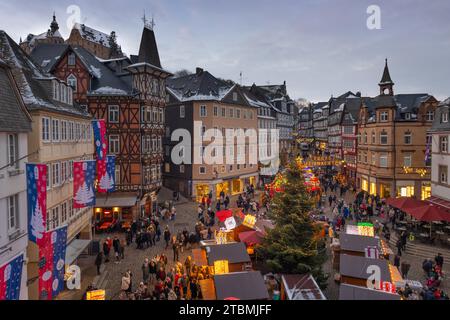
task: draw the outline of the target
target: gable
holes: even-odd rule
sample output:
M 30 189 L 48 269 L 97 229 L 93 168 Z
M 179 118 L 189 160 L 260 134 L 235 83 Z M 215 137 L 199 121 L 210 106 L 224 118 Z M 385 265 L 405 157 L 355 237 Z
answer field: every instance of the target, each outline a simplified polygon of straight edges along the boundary
M 249 102 L 248 101 L 245 97 L 240 89 L 236 84 L 225 96 L 221 101 L 225 103 L 233 104 L 237 104 L 246 106 L 250 106 Z M 234 100 L 234 98 L 236 95 L 238 99 Z

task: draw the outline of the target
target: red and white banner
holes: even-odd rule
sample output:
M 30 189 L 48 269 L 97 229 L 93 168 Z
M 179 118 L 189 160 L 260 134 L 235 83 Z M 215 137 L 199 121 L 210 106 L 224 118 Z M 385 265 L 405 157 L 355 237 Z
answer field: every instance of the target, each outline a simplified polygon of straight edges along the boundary
M 73 170 L 74 174 L 74 178 L 73 185 L 74 189 L 73 208 L 78 208 L 78 209 L 87 207 L 94 206 L 96 202 L 94 182 L 95 180 L 96 167 L 96 163 L 95 159 L 90 161 L 74 162 L 74 166 Z

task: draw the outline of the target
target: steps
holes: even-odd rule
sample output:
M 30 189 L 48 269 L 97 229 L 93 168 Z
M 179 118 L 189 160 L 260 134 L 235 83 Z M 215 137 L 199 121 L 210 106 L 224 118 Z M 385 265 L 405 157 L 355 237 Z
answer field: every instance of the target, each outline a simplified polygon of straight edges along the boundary
M 417 257 L 421 258 L 424 260 L 428 258 L 432 259 L 434 262 L 434 257 L 440 252 L 444 258 L 444 268 L 445 270 L 446 264 L 450 263 L 450 250 L 448 249 L 435 246 L 422 244 L 418 239 L 414 241 L 408 241 L 406 247 L 405 253 Z M 396 245 L 398 238 L 397 234 L 394 232 L 392 232 L 389 244 L 395 255 L 397 251 Z

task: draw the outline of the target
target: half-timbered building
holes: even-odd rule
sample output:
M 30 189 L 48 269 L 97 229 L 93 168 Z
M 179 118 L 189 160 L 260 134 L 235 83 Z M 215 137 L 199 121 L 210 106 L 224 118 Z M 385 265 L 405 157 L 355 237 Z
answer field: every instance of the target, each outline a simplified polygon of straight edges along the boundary
M 106 197 L 98 197 L 96 211 L 101 220 L 105 215 L 111 215 L 120 220 L 131 220 L 144 213 L 139 204 L 148 211 L 156 208 L 157 194 L 162 184 L 162 170 L 163 154 L 162 137 L 164 133 L 165 114 L 165 80 L 172 74 L 162 69 L 153 28 L 147 24 L 143 31 L 139 54 L 135 56 L 104 60 L 82 47 L 69 45 L 43 45 L 36 48 L 31 56 L 49 72 L 72 85 L 74 92 L 74 99 L 97 119 L 106 120 L 109 154 L 116 154 L 116 192 Z

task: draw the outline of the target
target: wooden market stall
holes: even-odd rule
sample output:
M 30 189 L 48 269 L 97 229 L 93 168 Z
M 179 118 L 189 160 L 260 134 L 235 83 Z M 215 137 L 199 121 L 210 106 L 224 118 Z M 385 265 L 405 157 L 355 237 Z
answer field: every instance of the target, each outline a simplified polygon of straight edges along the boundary
M 348 284 L 342 284 L 340 287 L 339 296 L 339 300 L 351 300 L 349 301 L 358 300 L 381 300 L 385 301 L 390 300 L 397 300 L 395 301 L 401 300 L 400 295 L 379 290 L 376 290 Z
M 212 245 L 206 246 L 201 249 L 206 253 L 207 263 L 209 267 L 215 267 L 215 262 L 220 261 L 226 261 L 228 265 L 229 272 L 240 272 L 246 270 L 246 268 L 251 267 L 251 260 L 246 248 L 245 244 L 239 242 L 235 243 L 230 243 L 217 245 Z
M 357 256 L 346 254 L 340 254 L 340 283 L 354 285 L 363 287 L 367 287 L 367 279 L 371 276 L 373 272 L 372 268 L 378 267 L 380 271 L 380 281 L 381 283 L 385 282 L 393 284 L 402 280 L 402 278 L 397 268 L 389 263 L 389 261 L 382 259 L 374 259 Z
M 215 275 L 213 279 L 216 297 L 216 300 L 227 300 L 231 298 L 239 300 L 269 300 L 269 294 L 263 277 L 259 271 L 252 271 L 248 272 L 238 272 L 219 275 Z

